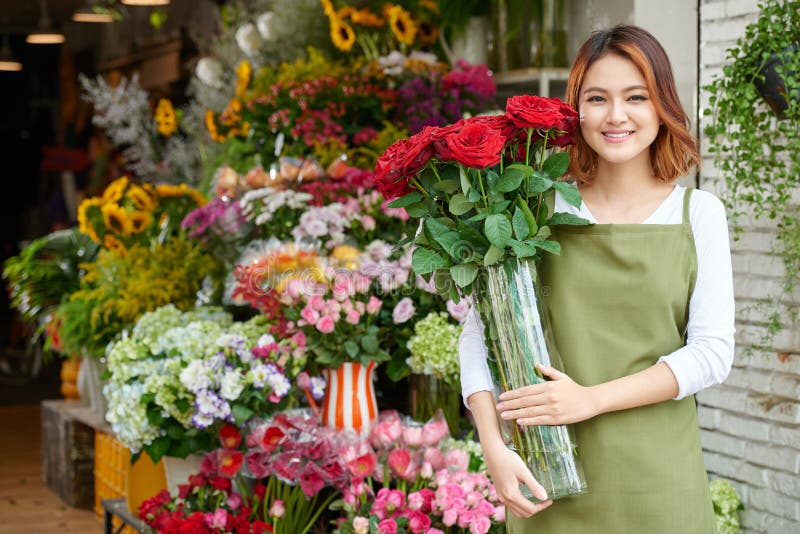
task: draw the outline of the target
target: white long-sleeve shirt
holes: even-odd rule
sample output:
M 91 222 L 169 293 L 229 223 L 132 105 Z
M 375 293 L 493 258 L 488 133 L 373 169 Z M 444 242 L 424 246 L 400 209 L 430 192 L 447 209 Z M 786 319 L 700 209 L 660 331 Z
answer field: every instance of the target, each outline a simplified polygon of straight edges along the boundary
M 695 393 L 705 388 L 722 382 L 728 375 L 732 365 L 734 352 L 734 330 L 735 310 L 728 228 L 724 206 L 718 198 L 709 192 L 696 189 L 690 198 L 689 216 L 696 249 L 698 269 L 695 287 L 690 300 L 686 345 L 657 359 L 669 365 L 678 383 L 679 391 L 676 400 Z M 484 337 L 484 327 L 477 311 L 472 309 L 465 322 L 459 345 L 462 393 L 465 404 L 469 396 L 476 392 L 485 390 L 494 391 L 494 386 L 486 360 L 488 353 Z M 674 190 L 642 224 L 681 224 L 683 220 L 683 200 L 686 189 L 677 184 Z M 584 205 L 579 208 L 569 205 L 557 192 L 555 202 L 555 211 L 572 213 L 595 223 L 596 220 Z

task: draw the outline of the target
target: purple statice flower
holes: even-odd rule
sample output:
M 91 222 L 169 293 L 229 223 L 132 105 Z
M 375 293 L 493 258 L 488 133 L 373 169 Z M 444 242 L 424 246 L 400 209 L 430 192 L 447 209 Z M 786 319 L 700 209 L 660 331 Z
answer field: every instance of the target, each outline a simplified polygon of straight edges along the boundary
M 214 234 L 221 235 L 236 233 L 245 222 L 239 203 L 218 197 L 217 196 L 204 206 L 195 209 L 186 216 L 181 223 L 181 228 L 185 230 L 191 228 L 190 237 L 203 239 L 208 237 L 209 227 Z
M 326 380 L 322 377 L 318 376 L 312 376 L 310 379 L 310 385 L 311 393 L 314 399 L 319 400 L 324 397 L 325 391 L 327 384 Z

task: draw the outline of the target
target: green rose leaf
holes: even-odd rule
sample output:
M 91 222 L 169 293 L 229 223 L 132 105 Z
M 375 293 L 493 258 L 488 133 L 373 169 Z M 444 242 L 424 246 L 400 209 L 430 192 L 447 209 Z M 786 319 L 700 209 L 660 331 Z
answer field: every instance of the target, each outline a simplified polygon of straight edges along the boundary
M 457 231 L 450 231 L 436 238 L 436 240 L 451 257 L 458 261 L 467 261 L 473 256 L 475 247 Z
M 495 185 L 495 189 L 502 192 L 509 192 L 517 190 L 526 176 L 526 173 L 518 166 L 511 165 L 504 170 L 503 174 L 499 179 Z M 526 166 L 521 166 L 524 168 L 530 168 Z
M 566 173 L 569 163 L 569 156 L 567 152 L 558 152 L 549 156 L 544 162 L 541 170 L 548 175 L 551 179 L 557 179 L 561 177 Z
M 388 207 L 395 208 L 403 208 L 419 202 L 424 198 L 421 193 L 417 191 L 414 191 L 395 200 L 388 204 Z
M 554 187 L 568 203 L 578 208 L 580 208 L 582 202 L 579 190 L 573 185 L 563 182 L 554 182 Z
M 473 243 L 485 249 L 489 246 L 489 242 L 481 232 L 465 222 L 460 221 L 457 228 L 463 237 Z
M 478 273 L 478 267 L 474 264 L 469 263 L 467 264 L 463 264 L 455 265 L 449 269 L 454 282 L 461 288 L 464 288 L 474 281 Z
M 465 195 L 461 193 L 457 193 L 451 197 L 448 208 L 450 212 L 454 215 L 459 216 L 464 214 L 471 210 L 474 206 L 473 202 L 469 201 Z
M 504 249 L 512 235 L 512 228 L 511 224 L 505 215 L 501 214 L 493 214 L 488 216 L 484 222 L 484 232 L 490 243 L 500 249 Z
M 489 266 L 494 264 L 501 259 L 505 252 L 492 244 L 484 257 L 484 266 Z
M 530 229 L 524 212 L 518 207 L 516 207 L 512 219 L 512 225 L 516 239 L 521 240 L 525 239 L 529 235 Z
M 551 188 L 555 183 L 543 173 L 540 171 L 536 171 L 528 184 L 528 194 L 539 194 L 544 192 Z
M 556 255 L 560 255 L 561 251 L 560 245 L 558 242 L 551 240 L 546 240 L 532 239 L 525 242 L 533 243 L 536 247 Z
M 232 410 L 234 418 L 236 424 L 240 426 L 244 424 L 248 419 L 254 415 L 254 411 L 248 407 L 243 405 L 238 404 L 234 404 Z
M 568 225 L 579 226 L 591 224 L 588 220 L 569 213 L 559 212 L 558 213 L 554 213 L 552 217 L 547 221 L 547 225 Z
M 472 188 L 467 195 L 467 197 L 469 201 L 474 203 L 479 201 L 481 197 L 481 194 L 479 190 Z
M 374 335 L 366 335 L 361 340 L 361 345 L 364 350 L 367 354 L 376 354 L 379 350 L 379 343 L 377 337 Z
M 483 211 L 480 211 L 475 215 L 467 219 L 467 222 L 476 222 L 481 221 L 488 217 L 489 213 L 485 208 L 478 209 Z
M 459 166 L 459 178 L 462 192 L 465 196 L 469 195 L 471 190 L 471 186 L 470 181 L 463 166 Z
M 410 217 L 419 218 L 423 217 L 430 212 L 430 208 L 426 202 L 419 202 L 412 204 L 405 207 L 407 213 Z
M 504 200 L 495 203 L 491 205 L 491 212 L 497 214 L 501 213 L 506 210 L 507 207 L 511 204 L 511 200 Z
M 351 358 L 355 358 L 358 354 L 360 349 L 357 343 L 352 340 L 348 340 L 343 344 L 346 354 Z
M 542 226 L 534 237 L 541 240 L 545 240 L 549 238 L 551 236 L 552 232 L 549 226 Z
M 525 258 L 535 256 L 537 252 L 536 250 L 536 246 L 528 241 L 524 241 L 511 240 L 510 244 L 515 253 L 517 257 L 521 258 Z
M 434 183 L 433 189 L 449 194 L 453 194 L 459 189 L 460 185 L 458 180 L 442 180 L 444 181 Z
M 425 229 L 429 232 L 430 236 L 434 239 L 446 233 L 452 231 L 447 225 L 440 221 L 434 218 L 430 218 L 425 220 Z
M 439 254 L 429 249 L 420 247 L 415 249 L 412 256 L 412 267 L 415 273 L 420 275 L 430 273 L 438 269 L 441 269 L 449 266 L 450 262 Z

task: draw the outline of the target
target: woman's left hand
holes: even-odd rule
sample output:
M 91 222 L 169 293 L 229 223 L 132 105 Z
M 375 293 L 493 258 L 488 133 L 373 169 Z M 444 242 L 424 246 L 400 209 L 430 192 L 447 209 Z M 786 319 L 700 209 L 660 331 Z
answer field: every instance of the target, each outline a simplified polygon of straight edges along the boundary
M 551 380 L 537 384 L 523 387 L 505 392 L 499 396 L 500 401 L 496 408 L 503 419 L 512 419 L 521 425 L 558 425 L 574 423 L 589 419 L 599 414 L 596 399 L 591 388 L 582 386 L 573 381 L 569 376 L 551 367 L 538 365 L 537 369 Z

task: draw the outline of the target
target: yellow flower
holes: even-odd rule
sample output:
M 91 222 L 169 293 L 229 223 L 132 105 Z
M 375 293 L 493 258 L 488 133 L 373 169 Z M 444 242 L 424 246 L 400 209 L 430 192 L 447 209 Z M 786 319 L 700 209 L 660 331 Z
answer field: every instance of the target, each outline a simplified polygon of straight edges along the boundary
M 110 183 L 104 192 L 101 199 L 103 204 L 108 203 L 115 203 L 121 199 L 123 195 L 123 193 L 129 182 L 128 178 L 125 175 Z
M 225 137 L 220 135 L 217 128 L 213 110 L 206 110 L 205 119 L 205 125 L 207 129 L 212 140 L 215 141 L 221 142 L 225 140 Z
M 157 207 L 157 204 L 152 187 L 147 188 L 133 184 L 126 193 L 126 195 L 131 201 L 137 210 L 152 211 Z
M 112 251 L 115 251 L 122 255 L 126 252 L 126 248 L 122 242 L 112 234 L 106 234 L 104 237 L 103 243 L 106 248 Z
M 160 184 L 156 186 L 156 192 L 159 197 L 173 197 L 188 196 L 199 206 L 203 206 L 206 202 L 206 198 L 197 190 L 189 187 L 185 184 L 174 185 L 164 184 Z
M 177 117 L 175 111 L 171 102 L 167 99 L 163 98 L 159 100 L 154 116 L 155 121 L 157 125 L 157 129 L 158 133 L 166 137 L 172 135 L 177 129 Z
M 77 216 L 79 225 L 79 231 L 89 236 L 94 241 L 98 243 L 100 242 L 99 237 L 93 227 L 90 218 L 89 220 L 88 210 L 93 207 L 100 208 L 102 202 L 99 197 L 93 197 L 82 201 L 78 208 Z
M 349 52 L 352 48 L 355 42 L 356 38 L 355 34 L 351 26 L 334 15 L 329 17 L 330 25 L 330 35 L 333 43 L 340 51 Z
M 331 1 L 332 0 L 320 0 L 323 7 L 324 12 L 326 16 L 330 16 L 335 13 L 335 9 Z
M 101 210 L 106 228 L 114 233 L 121 235 L 127 235 L 131 233 L 132 226 L 125 210 L 116 203 L 107 203 L 102 206 Z
M 128 214 L 131 224 L 131 233 L 138 234 L 144 231 L 153 221 L 153 217 L 151 213 L 146 211 L 135 211 Z
M 397 39 L 402 43 L 409 45 L 413 44 L 417 32 L 417 28 L 412 18 L 410 13 L 401 6 L 396 5 L 391 7 L 388 11 L 389 22 L 391 30 Z
M 420 0 L 419 6 L 429 10 L 436 13 L 439 13 L 439 7 L 435 0 Z
M 229 102 L 226 108 L 219 117 L 219 122 L 226 126 L 232 126 L 241 121 L 242 102 L 238 98 L 234 97 Z
M 353 23 L 358 25 L 379 28 L 385 24 L 385 19 L 384 19 L 373 13 L 369 9 L 365 8 L 361 10 L 357 10 L 352 13 L 350 18 Z
M 438 37 L 438 28 L 430 22 L 423 21 L 418 24 L 418 32 L 421 45 L 422 44 L 426 44 L 430 45 L 435 43 Z
M 351 16 L 356 10 L 351 6 L 346 6 L 338 10 L 336 14 L 339 19 L 343 20 Z
M 358 263 L 357 261 L 361 253 L 358 249 L 347 245 L 339 245 L 334 248 L 331 254 L 332 257 L 337 260 L 344 267 L 351 270 L 354 270 L 358 268 Z
M 249 86 L 252 74 L 252 68 L 250 64 L 247 60 L 242 60 L 236 68 L 237 77 L 235 94 L 239 96 L 243 95 Z

